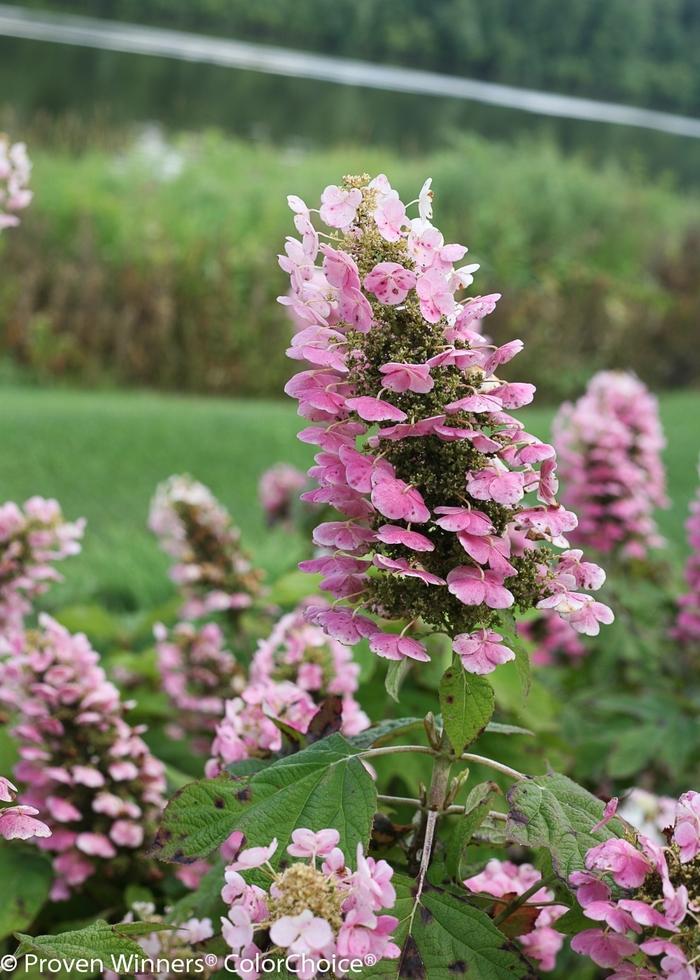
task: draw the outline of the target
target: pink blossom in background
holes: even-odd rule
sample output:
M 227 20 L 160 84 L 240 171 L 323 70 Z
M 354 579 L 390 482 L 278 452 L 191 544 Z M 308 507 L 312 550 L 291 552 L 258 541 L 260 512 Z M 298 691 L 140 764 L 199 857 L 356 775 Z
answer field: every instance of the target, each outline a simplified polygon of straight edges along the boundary
M 373 957 L 370 962 L 399 957 L 400 950 L 391 937 L 399 919 L 384 912 L 394 907 L 396 895 L 392 882 L 393 870 L 386 861 L 364 856 L 361 844 L 357 848 L 354 871 L 349 867 L 344 853 L 338 846 L 340 839 L 338 831 L 329 828 L 315 832 L 301 827 L 292 834 L 293 842 L 287 849 L 290 856 L 301 858 L 281 871 L 275 871 L 271 864 L 278 847 L 276 839 L 267 847 L 243 849 L 227 867 L 221 897 L 228 908 L 227 915 L 221 919 L 223 939 L 232 952 L 234 968 L 238 960 L 255 960 L 256 954 L 298 956 L 295 967 L 301 980 L 311 980 L 322 975 L 316 967 L 323 959 Z M 245 873 L 262 868 L 272 882 L 264 888 L 247 882 Z M 254 968 L 245 974 L 246 980 L 256 980 L 261 974 Z
M 305 613 L 309 603 L 304 603 L 295 610 L 280 619 L 269 636 L 259 642 L 250 667 L 250 683 L 264 685 L 271 682 L 290 681 L 319 701 L 330 695 L 342 696 L 342 733 L 353 736 L 369 726 L 369 720 L 354 697 L 359 683 L 359 666 L 353 662 L 351 650 L 339 641 L 328 636 L 323 629 L 307 621 Z M 316 601 L 314 605 L 315 610 L 331 608 Z
M 129 725 L 124 718 L 125 708 L 115 687 L 108 681 L 96 654 L 83 634 L 73 635 L 44 613 L 39 617 L 39 630 L 28 631 L 9 656 L 0 661 L 0 700 L 13 717 L 11 732 L 18 745 L 20 758 L 15 768 L 15 778 L 25 786 L 18 800 L 24 807 L 36 809 L 52 833 L 37 845 L 52 854 L 55 878 L 51 894 L 53 901 L 64 900 L 94 874 L 110 874 L 112 860 L 130 858 L 132 868 L 144 865 L 140 849 L 145 837 L 153 833 L 155 821 L 164 803 L 165 778 L 163 765 L 151 754 L 141 736 L 145 729 Z
M 386 659 L 427 659 L 426 632 L 445 632 L 459 641 L 464 669 L 487 672 L 514 656 L 498 631 L 498 610 L 516 605 L 523 610 L 546 603 L 575 630 L 593 635 L 613 614 L 588 593 L 601 585 L 605 576 L 587 574 L 578 553 L 549 554 L 540 545 L 567 550 L 566 536 L 576 525 L 576 516 L 556 503 L 556 461 L 553 448 L 530 435 L 510 411 L 532 400 L 534 386 L 503 381 L 495 372 L 522 349 L 520 340 L 495 347 L 478 331 L 480 319 L 494 311 L 500 294 L 463 299 L 478 265 L 460 265 L 468 249 L 446 241 L 431 221 L 433 198 L 429 180 L 418 198 L 419 216 L 411 218 L 384 174 L 372 179 L 349 177 L 323 191 L 320 217 L 332 229 L 321 244 L 310 228 L 313 212 L 297 197 L 289 199 L 301 239 L 289 239 L 279 265 L 290 275 L 290 294 L 280 299 L 308 324 L 288 352 L 306 363 L 284 390 L 298 401 L 298 414 L 309 423 L 299 438 L 318 447 L 309 475 L 316 483 L 301 499 L 334 508 L 339 515 L 316 528 L 313 541 L 331 552 L 301 564 L 304 570 L 322 574 L 322 586 L 338 601 L 331 612 L 310 608 L 311 621 L 345 644 L 367 639 L 372 650 Z M 369 617 L 376 617 L 406 626 L 400 636 Z
M 247 685 L 240 696 L 226 701 L 223 718 L 217 726 L 205 772 L 208 777 L 216 776 L 229 764 L 253 757 L 265 757 L 280 751 L 282 747 L 282 732 L 272 719 L 277 719 L 304 735 L 318 709 L 310 694 L 290 681 L 266 681 Z
M 536 665 L 550 665 L 558 662 L 563 663 L 580 660 L 588 652 L 581 639 L 580 634 L 565 620 L 558 615 L 544 609 L 537 617 L 517 623 L 518 634 L 533 645 L 532 662 Z
M 700 487 L 690 505 L 690 511 L 686 524 L 687 538 L 690 552 L 685 569 L 685 575 L 687 590 L 678 600 L 678 611 L 672 633 L 672 637 L 684 645 L 700 647 Z
M 17 226 L 19 222 L 18 212 L 28 207 L 32 199 L 32 193 L 28 188 L 32 165 L 27 153 L 25 144 L 20 142 L 12 144 L 4 134 L 0 133 L 0 233 L 4 229 Z
M 677 801 L 671 797 L 665 796 L 658 796 L 644 789 L 635 787 L 624 793 L 623 797 L 618 809 L 618 814 L 646 837 L 658 844 L 666 844 L 665 832 L 673 827 L 675 820 Z
M 523 894 L 541 879 L 541 873 L 529 864 L 517 865 L 511 862 L 491 859 L 482 872 L 465 880 L 464 885 L 470 892 L 490 895 L 508 902 Z M 564 936 L 554 928 L 556 922 L 567 910 L 567 906 L 547 905 L 541 909 L 534 920 L 532 929 L 517 937 L 527 956 L 536 961 L 542 971 L 547 972 L 555 968 L 557 955 L 564 943 Z M 553 902 L 555 897 L 550 889 L 543 887 L 531 896 L 524 907 Z
M 25 618 L 31 611 L 33 601 L 47 590 L 51 584 L 62 579 L 53 564 L 80 552 L 85 523 L 84 518 L 71 523 L 65 520 L 57 500 L 34 496 L 21 505 L 11 502 L 0 505 L 0 642 L 23 629 Z
M 613 838 L 591 848 L 585 856 L 586 871 L 575 871 L 569 879 L 584 914 L 594 926 L 574 936 L 570 945 L 574 951 L 588 957 L 600 967 L 614 970 L 605 976 L 617 978 L 660 977 L 670 980 L 698 980 L 698 913 L 700 909 L 700 794 L 689 790 L 673 805 L 673 814 L 665 804 L 667 831 L 660 844 L 641 833 L 634 840 Z
M 168 734 L 175 739 L 189 738 L 195 751 L 207 755 L 213 733 L 224 712 L 225 700 L 242 691 L 245 684 L 244 673 L 233 654 L 226 649 L 223 633 L 216 623 L 208 623 L 202 626 L 181 621 L 169 631 L 161 623 L 154 627 L 158 665 L 164 690 L 173 706 L 173 720 L 168 726 Z
M 260 593 L 260 575 L 241 546 L 240 533 L 231 521 L 231 517 L 206 486 L 187 475 L 174 475 L 158 486 L 150 507 L 149 526 L 159 539 L 161 547 L 175 562 L 170 571 L 171 577 L 181 591 L 184 601 L 180 614 L 186 619 L 194 619 L 216 611 L 225 611 L 237 622 L 241 612 L 251 606 Z
M 258 486 L 259 499 L 268 525 L 287 524 L 291 521 L 294 506 L 299 497 L 300 492 L 307 486 L 307 477 L 304 472 L 286 463 L 278 463 L 268 469 L 262 474 Z
M 566 506 L 577 513 L 580 523 L 570 534 L 571 542 L 607 554 L 615 554 L 624 559 L 645 559 L 653 549 L 663 544 L 654 519 L 654 508 L 668 506 L 665 487 L 665 476 L 661 455 L 665 442 L 659 418 L 657 401 L 634 375 L 622 372 L 606 371 L 594 375 L 578 402 L 564 404 L 553 422 L 554 442 L 559 456 L 560 474 L 564 488 L 562 499 Z

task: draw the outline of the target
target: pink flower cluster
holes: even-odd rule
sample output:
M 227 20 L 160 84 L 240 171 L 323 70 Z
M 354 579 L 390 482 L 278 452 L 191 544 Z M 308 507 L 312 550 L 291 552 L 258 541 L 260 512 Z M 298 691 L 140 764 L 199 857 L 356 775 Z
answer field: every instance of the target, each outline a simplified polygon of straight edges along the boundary
M 245 683 L 244 674 L 234 655 L 226 649 L 222 631 L 216 623 L 207 623 L 201 627 L 187 622 L 180 622 L 170 631 L 160 622 L 154 627 L 158 665 L 164 689 L 175 711 L 175 720 L 167 727 L 168 734 L 175 739 L 191 738 L 194 750 L 205 754 L 209 751 L 212 736 L 223 714 L 226 699 L 243 690 Z
M 332 694 L 342 697 L 342 733 L 352 736 L 368 727 L 369 720 L 354 697 L 358 684 L 359 669 L 347 647 L 305 620 L 306 603 L 302 603 L 297 609 L 281 618 L 267 638 L 260 641 L 250 666 L 249 681 L 240 695 L 227 701 L 211 747 L 211 757 L 205 770 L 208 776 L 216 776 L 226 765 L 251 757 L 264 757 L 282 749 L 282 734 L 274 720 L 281 721 L 302 734 L 306 733 L 324 698 Z
M 362 846 L 358 844 L 355 871 L 347 867 L 336 830 L 296 829 L 287 851 L 290 856 L 298 859 L 283 871 L 276 872 L 269 863 L 278 846 L 276 839 L 267 847 L 255 847 L 241 850 L 226 868 L 222 899 L 229 907 L 227 916 L 221 920 L 223 938 L 233 952 L 235 968 L 242 980 L 256 980 L 262 971 L 257 968 L 261 956 L 285 958 L 302 980 L 329 975 L 342 977 L 353 973 L 352 959 L 364 962 L 370 954 L 377 962 L 383 958 L 397 958 L 401 951 L 392 941 L 392 933 L 398 924 L 398 918 L 381 913 L 395 905 L 396 895 L 392 882 L 393 870 L 385 861 L 363 856 Z M 267 889 L 246 882 L 245 873 L 254 869 L 271 880 Z
M 258 488 L 260 502 L 269 525 L 291 523 L 294 505 L 301 491 L 307 484 L 306 474 L 292 465 L 285 463 L 279 463 L 264 471 L 260 479 Z
M 240 696 L 225 702 L 224 715 L 217 728 L 211 747 L 211 757 L 206 764 L 205 773 L 209 778 L 219 774 L 226 765 L 253 757 L 265 757 L 280 751 L 282 747 L 282 734 L 276 720 L 303 734 L 307 732 L 310 724 L 318 709 L 310 694 L 291 682 L 276 682 L 249 683 Z
M 162 549 L 176 561 L 170 572 L 172 580 L 181 588 L 185 601 L 181 614 L 186 619 L 197 618 L 214 611 L 227 611 L 234 615 L 250 607 L 260 590 L 260 576 L 241 547 L 239 531 L 233 525 L 229 514 L 207 487 L 187 475 L 174 475 L 158 486 L 150 507 L 149 527 L 159 538 Z
M 689 791 L 681 796 L 676 806 L 674 826 L 667 831 L 670 843 L 663 847 L 641 834 L 634 840 L 612 838 L 590 849 L 585 860 L 587 870 L 573 873 L 569 878 L 585 916 L 600 925 L 577 934 L 572 941 L 572 949 L 591 958 L 598 966 L 613 969 L 608 976 L 620 980 L 650 980 L 658 976 L 674 980 L 698 980 L 700 954 L 700 793 Z
M 207 980 L 219 967 L 215 956 L 213 965 L 201 952 L 201 944 L 214 936 L 211 919 L 207 918 L 200 919 L 192 918 L 177 924 L 176 928 L 161 929 L 167 919 L 155 912 L 155 905 L 147 902 L 135 902 L 123 922 L 152 923 L 156 931 L 133 937 L 143 951 L 144 959 L 153 963 L 153 970 L 145 973 L 134 973 L 135 980 L 168 980 L 183 974 L 182 963 L 190 963 L 187 976 L 196 976 Z M 105 970 L 102 975 L 103 980 L 120 980 L 120 975 L 111 970 Z
M 566 906 L 548 905 L 538 910 L 540 904 L 554 902 L 554 893 L 544 887 L 534 893 L 523 906 L 526 911 L 533 910 L 532 928 L 517 937 L 528 956 L 537 962 L 542 971 L 552 971 L 556 964 L 556 957 L 564 942 L 564 936 L 553 927 L 556 922 L 567 910 Z M 504 900 L 503 906 L 526 892 L 542 878 L 541 874 L 530 864 L 517 865 L 511 862 L 491 859 L 482 872 L 465 880 L 464 885 L 473 893 L 486 894 Z
M 678 601 L 679 609 L 673 631 L 674 638 L 683 644 L 692 645 L 700 645 L 700 488 L 690 506 L 690 512 L 686 525 L 690 554 L 686 566 L 685 573 L 688 590 Z
M 290 681 L 319 701 L 329 695 L 342 695 L 342 730 L 347 736 L 356 734 L 369 726 L 369 720 L 354 697 L 358 686 L 359 666 L 353 662 L 350 649 L 336 640 L 328 637 L 323 630 L 305 621 L 305 603 L 278 621 L 268 638 L 261 640 L 251 663 L 250 680 L 253 684 Z
M 290 275 L 291 294 L 279 299 L 308 324 L 294 336 L 288 355 L 310 366 L 296 374 L 284 389 L 299 402 L 299 414 L 311 423 L 299 436 L 319 449 L 309 473 L 318 485 L 301 499 L 334 507 L 340 517 L 317 526 L 313 540 L 328 553 L 300 564 L 305 571 L 322 573 L 322 587 L 350 605 L 310 610 L 310 618 L 341 642 L 353 643 L 364 637 L 381 658 L 428 660 L 428 652 L 417 631 L 424 626 L 450 635 L 467 671 L 486 674 L 514 656 L 498 631 L 500 609 L 552 608 L 578 631 L 595 634 L 613 613 L 587 593 L 601 586 L 605 574 L 573 550 L 556 557 L 551 548 L 567 547 L 564 535 L 576 528 L 576 516 L 558 505 L 555 450 L 528 433 L 511 411 L 533 400 L 533 385 L 503 381 L 497 372 L 523 348 L 519 339 L 495 348 L 479 331 L 480 320 L 495 309 L 499 293 L 462 300 L 457 297 L 472 281 L 477 264 L 454 267 L 468 252 L 465 246 L 447 243 L 432 222 L 432 196 L 428 180 L 417 199 L 418 216 L 412 218 L 385 176 L 361 175 L 324 189 L 318 214 L 332 232 L 321 236 L 314 226 L 311 211 L 297 196 L 288 199 L 300 239 L 288 238 L 279 265 Z M 402 634 L 382 630 L 358 609 L 407 624 Z
M 51 830 L 46 824 L 35 818 L 39 811 L 33 807 L 20 804 L 16 805 L 0 807 L 0 839 L 20 839 L 25 840 L 36 837 L 51 837 Z M 0 775 L 0 803 L 14 803 L 18 791 L 16 786 L 6 777 Z
M 24 143 L 11 144 L 5 135 L 0 134 L 0 233 L 4 228 L 15 227 L 20 223 L 17 213 L 29 205 L 33 196 L 28 187 L 31 171 L 31 164 Z
M 11 501 L 0 506 L 0 638 L 22 630 L 25 617 L 32 611 L 31 601 L 44 592 L 52 582 L 60 581 L 61 577 L 53 567 L 53 563 L 78 553 L 85 525 L 84 518 L 74 522 L 66 522 L 57 501 L 36 496 L 27 500 L 22 507 Z
M 665 442 L 659 418 L 657 401 L 638 378 L 628 373 L 608 371 L 596 374 L 590 381 L 584 394 L 575 404 L 565 403 L 554 421 L 554 441 L 560 460 L 560 470 L 564 485 L 563 501 L 579 514 L 579 524 L 571 536 L 573 542 L 603 553 L 614 553 L 626 559 L 645 559 L 651 549 L 662 545 L 653 514 L 655 508 L 668 505 L 665 489 L 665 476 L 661 455 Z
M 20 759 L 14 776 L 28 787 L 21 795 L 21 803 L 36 808 L 47 820 L 53 835 L 38 845 L 54 854 L 53 865 L 56 876 L 51 893 L 53 900 L 65 899 L 94 874 L 110 875 L 110 862 L 119 857 L 131 857 L 140 874 L 143 870 L 138 850 L 162 806 L 165 782 L 163 765 L 151 755 L 141 736 L 143 729 L 130 726 L 124 719 L 124 708 L 117 690 L 107 679 L 96 654 L 83 634 L 73 635 L 45 614 L 40 616 L 40 631 L 30 631 L 0 666 L 0 699 L 18 716 L 12 732 L 19 746 Z
M 543 666 L 580 660 L 588 652 L 578 633 L 566 620 L 548 611 L 543 611 L 533 619 L 521 621 L 517 624 L 518 634 L 533 645 L 532 660 L 533 664 Z

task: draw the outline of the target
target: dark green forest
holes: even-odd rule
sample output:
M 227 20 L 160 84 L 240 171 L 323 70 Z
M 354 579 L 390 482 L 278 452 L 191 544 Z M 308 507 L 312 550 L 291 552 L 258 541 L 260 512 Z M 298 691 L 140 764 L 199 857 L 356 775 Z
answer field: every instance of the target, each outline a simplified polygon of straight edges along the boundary
M 253 0 L 26 0 L 21 6 L 60 10 L 285 45 L 348 57 L 390 63 L 512 84 L 629 103 L 682 113 L 700 112 L 700 2 L 692 0 L 448 0 Z

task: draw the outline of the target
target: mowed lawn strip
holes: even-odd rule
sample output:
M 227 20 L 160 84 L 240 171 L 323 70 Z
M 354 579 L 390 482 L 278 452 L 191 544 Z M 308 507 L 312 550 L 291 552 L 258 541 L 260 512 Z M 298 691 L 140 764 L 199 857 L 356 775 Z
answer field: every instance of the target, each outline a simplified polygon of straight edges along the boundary
M 285 461 L 304 467 L 311 460 L 311 448 L 296 441 L 295 434 L 303 424 L 291 403 L 188 397 L 133 391 L 87 391 L 7 387 L 0 392 L 0 500 L 23 500 L 35 493 L 59 498 L 68 517 L 87 516 L 88 526 L 83 555 L 63 564 L 66 582 L 51 593 L 52 603 L 100 601 L 117 610 L 153 606 L 167 599 L 171 593 L 165 557 L 146 528 L 149 501 L 157 483 L 173 473 L 188 472 L 208 485 L 230 510 L 257 562 L 273 576 L 294 567 L 303 546 L 297 534 L 267 528 L 257 500 L 257 483 L 261 473 L 274 462 Z M 684 523 L 689 500 L 697 484 L 699 392 L 679 392 L 661 397 L 662 417 L 669 445 L 665 454 L 673 507 L 658 516 L 675 561 L 685 554 Z M 548 438 L 553 409 L 547 406 L 518 413 L 537 436 Z

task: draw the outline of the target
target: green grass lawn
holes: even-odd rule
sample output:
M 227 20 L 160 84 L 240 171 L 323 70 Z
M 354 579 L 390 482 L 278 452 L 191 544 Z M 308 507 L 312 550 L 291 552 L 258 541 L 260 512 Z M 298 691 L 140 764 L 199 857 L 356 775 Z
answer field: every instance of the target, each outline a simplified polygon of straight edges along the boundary
M 118 610 L 157 605 L 172 593 L 166 574 L 167 560 L 146 528 L 149 501 L 157 482 L 176 472 L 188 472 L 211 487 L 232 513 L 257 561 L 274 575 L 293 567 L 301 552 L 301 542 L 295 535 L 266 529 L 257 501 L 256 485 L 262 470 L 280 459 L 303 466 L 310 457 L 310 449 L 294 439 L 300 423 L 291 403 L 196 398 L 135 392 L 95 392 L 29 388 L 6 388 L 0 392 L 0 500 L 22 500 L 35 493 L 59 498 L 68 517 L 87 516 L 88 526 L 83 555 L 64 564 L 66 583 L 51 593 L 51 604 L 98 601 Z M 665 394 L 660 403 L 669 446 L 666 453 L 672 508 L 658 517 L 678 561 L 683 553 L 685 509 L 696 485 L 700 392 Z M 533 431 L 546 438 L 553 410 L 546 407 L 521 413 Z

